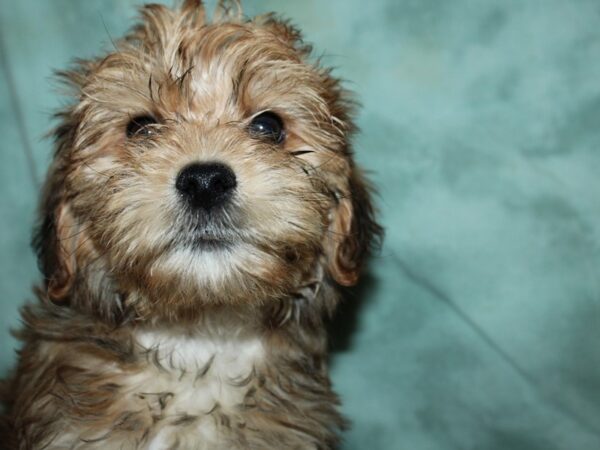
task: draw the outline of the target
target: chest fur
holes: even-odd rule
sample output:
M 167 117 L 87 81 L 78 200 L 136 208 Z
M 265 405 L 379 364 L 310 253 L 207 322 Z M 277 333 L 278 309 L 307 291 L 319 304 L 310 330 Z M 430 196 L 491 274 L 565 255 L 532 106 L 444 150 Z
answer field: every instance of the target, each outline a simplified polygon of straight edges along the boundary
M 202 336 L 175 337 L 155 332 L 144 332 L 137 335 L 138 343 L 145 362 L 142 370 L 129 378 L 126 391 L 130 401 L 149 411 L 156 424 L 149 440 L 149 450 L 169 448 L 176 442 L 186 442 L 186 436 L 197 445 L 198 441 L 206 443 L 206 448 L 217 448 L 216 443 L 223 441 L 219 430 L 222 425 L 244 427 L 243 405 L 247 395 L 255 382 L 256 371 L 264 359 L 264 348 L 259 338 L 226 338 Z

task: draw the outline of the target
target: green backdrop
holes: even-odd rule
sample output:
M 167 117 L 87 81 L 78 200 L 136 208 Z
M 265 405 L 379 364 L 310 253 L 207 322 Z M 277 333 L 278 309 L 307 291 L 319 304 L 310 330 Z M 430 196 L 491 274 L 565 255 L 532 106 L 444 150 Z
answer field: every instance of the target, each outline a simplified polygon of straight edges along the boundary
M 600 449 L 600 90 L 600 2 L 593 0 L 318 0 L 287 1 L 246 0 L 247 14 L 275 10 L 293 19 L 356 93 L 364 106 L 358 121 L 363 132 L 357 140 L 358 160 L 369 169 L 380 190 L 379 207 L 388 236 L 381 254 L 373 260 L 370 276 L 348 298 L 332 327 L 334 334 L 333 378 L 354 427 L 346 433 L 345 450 L 383 449 L 584 450 Z M 49 159 L 50 143 L 41 137 L 51 127 L 50 114 L 63 100 L 50 87 L 52 69 L 63 68 L 75 56 L 92 56 L 125 30 L 135 13 L 134 0 L 0 0 L 0 375 L 14 362 L 14 343 L 7 329 L 18 324 L 17 307 L 30 296 L 30 285 L 38 276 L 28 243 L 39 183 Z

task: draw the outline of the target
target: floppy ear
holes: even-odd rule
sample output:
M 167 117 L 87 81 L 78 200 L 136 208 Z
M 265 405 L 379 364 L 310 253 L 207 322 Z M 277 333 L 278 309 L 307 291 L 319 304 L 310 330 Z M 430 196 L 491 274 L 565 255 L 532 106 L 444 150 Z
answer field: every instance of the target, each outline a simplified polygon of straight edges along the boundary
M 72 216 L 69 206 L 61 203 L 44 221 L 44 237 L 39 236 L 37 240 L 40 244 L 38 249 L 40 261 L 42 265 L 44 273 L 48 298 L 58 304 L 66 300 L 73 286 L 76 274 L 77 266 L 76 252 L 79 246 L 82 233 Z
M 383 228 L 375 221 L 374 210 L 371 200 L 371 191 L 359 169 L 353 167 L 349 182 L 349 195 L 339 199 L 337 207 L 333 213 L 333 217 L 330 226 L 329 241 L 326 249 L 329 273 L 336 282 L 345 286 L 350 286 L 356 284 L 362 268 L 367 258 L 373 250 L 379 247 L 383 236 Z
M 53 163 L 50 168 L 43 192 L 40 205 L 40 221 L 33 237 L 32 244 L 38 256 L 38 264 L 45 278 L 45 290 L 49 299 L 57 303 L 65 301 L 71 290 L 76 274 L 76 252 L 84 237 L 75 220 L 65 199 L 65 189 L 64 182 L 66 175 L 65 165 L 64 161 L 73 141 L 76 124 L 70 112 L 66 111 L 57 115 L 63 122 L 55 131 L 56 150 Z

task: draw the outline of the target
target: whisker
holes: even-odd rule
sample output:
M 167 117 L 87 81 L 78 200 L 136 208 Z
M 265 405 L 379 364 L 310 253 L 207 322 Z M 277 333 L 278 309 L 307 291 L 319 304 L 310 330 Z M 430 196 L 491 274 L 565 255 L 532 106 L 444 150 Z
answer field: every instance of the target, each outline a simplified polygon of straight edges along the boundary
M 108 175 L 95 169 L 91 166 L 85 161 L 83 161 L 83 165 L 84 165 L 91 170 L 97 174 L 105 177 L 110 180 L 110 179 L 114 177 L 114 175 Z
M 300 156 L 305 154 L 314 153 L 314 150 L 300 150 L 296 151 L 290 152 L 291 155 L 296 156 Z

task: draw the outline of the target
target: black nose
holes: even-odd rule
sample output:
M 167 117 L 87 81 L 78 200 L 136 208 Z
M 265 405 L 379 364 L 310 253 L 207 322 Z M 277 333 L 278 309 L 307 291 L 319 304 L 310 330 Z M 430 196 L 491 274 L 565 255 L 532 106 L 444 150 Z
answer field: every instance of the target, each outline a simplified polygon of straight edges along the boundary
M 219 163 L 194 163 L 183 168 L 177 177 L 176 184 L 177 189 L 191 206 L 195 208 L 201 208 L 207 210 L 223 204 L 227 201 L 237 184 L 235 174 L 230 168 L 223 164 Z

